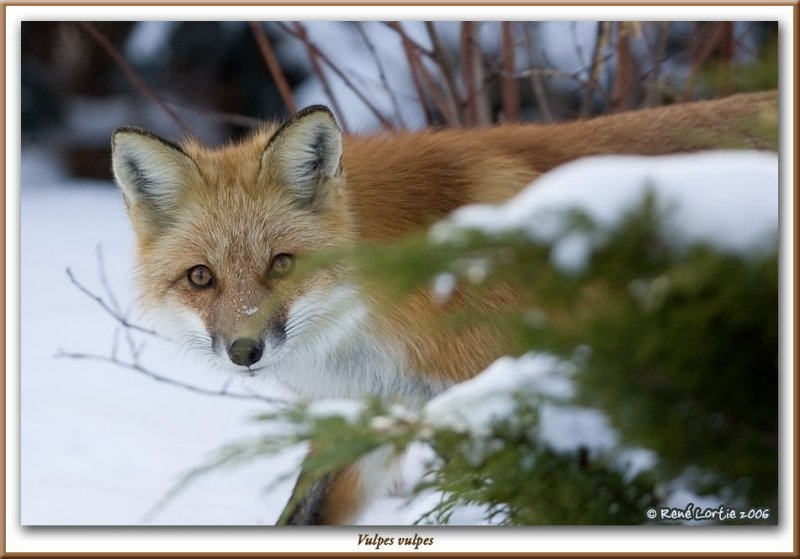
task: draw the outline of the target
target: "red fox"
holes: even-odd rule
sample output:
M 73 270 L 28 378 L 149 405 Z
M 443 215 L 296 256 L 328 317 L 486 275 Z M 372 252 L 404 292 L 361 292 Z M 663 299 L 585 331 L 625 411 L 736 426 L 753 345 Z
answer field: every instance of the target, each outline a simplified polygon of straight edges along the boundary
M 430 293 L 418 293 L 389 310 L 375 305 L 342 262 L 309 276 L 292 273 L 296 263 L 307 255 L 364 241 L 388 242 L 417 231 L 463 204 L 503 202 L 550 168 L 583 156 L 606 153 L 659 154 L 700 150 L 715 141 L 733 139 L 740 147 L 775 148 L 750 131 L 757 116 L 777 108 L 777 91 L 616 114 L 589 120 L 547 125 L 504 125 L 484 129 L 386 133 L 372 136 L 342 136 L 332 113 L 322 105 L 305 108 L 280 126 L 268 125 L 240 143 L 210 150 L 192 139 L 176 144 L 135 128 L 118 128 L 112 138 L 113 170 L 137 236 L 140 289 L 144 307 L 155 314 L 161 330 L 203 352 L 222 368 L 245 375 L 271 375 L 305 399 L 374 397 L 423 401 L 449 385 L 470 378 L 503 354 L 504 335 L 487 327 L 445 332 L 436 331 L 431 318 L 441 311 Z M 386 467 L 377 453 L 316 484 L 281 520 L 293 524 L 351 524 L 366 501 L 387 486 Z

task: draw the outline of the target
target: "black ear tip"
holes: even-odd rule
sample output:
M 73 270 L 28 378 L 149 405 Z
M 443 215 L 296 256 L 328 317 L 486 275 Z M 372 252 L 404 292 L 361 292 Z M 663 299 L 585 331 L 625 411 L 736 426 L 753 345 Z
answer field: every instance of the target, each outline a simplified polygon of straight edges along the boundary
M 137 127 L 125 125 L 125 126 L 118 127 L 112 132 L 112 137 L 116 137 L 119 134 L 127 134 L 125 133 L 134 134 L 147 134 L 145 130 Z
M 318 104 L 308 106 L 300 110 L 291 118 L 289 122 L 295 122 L 308 116 L 321 113 L 326 115 L 337 128 L 339 127 L 333 111 L 325 105 Z
M 305 116 L 313 113 L 320 112 L 325 112 L 333 118 L 334 114 L 330 108 L 324 105 L 320 104 L 311 105 L 299 110 L 296 114 L 297 117 Z
M 147 133 L 145 131 L 139 128 L 131 126 L 125 126 L 117 127 L 112 133 L 111 139 L 112 143 L 112 147 L 115 145 L 117 140 L 120 135 L 129 135 L 133 134 L 140 135 L 144 135 Z
M 117 137 L 121 135 L 137 136 L 156 141 L 167 147 L 171 148 L 180 152 L 184 153 L 183 149 L 180 146 L 157 135 L 140 128 L 126 125 L 115 129 L 112 134 L 112 149 L 116 144 Z

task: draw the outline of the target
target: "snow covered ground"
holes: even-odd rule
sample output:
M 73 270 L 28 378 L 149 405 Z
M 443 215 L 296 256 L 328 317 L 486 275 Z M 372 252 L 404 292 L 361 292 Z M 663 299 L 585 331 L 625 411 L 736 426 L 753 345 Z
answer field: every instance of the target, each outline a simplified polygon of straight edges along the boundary
M 210 453 L 225 444 L 256 432 L 248 419 L 266 408 L 259 402 L 201 395 L 160 383 L 112 364 L 56 357 L 58 351 L 111 355 L 117 325 L 110 315 L 71 284 L 65 269 L 70 268 L 78 280 L 99 295 L 103 295 L 95 249 L 101 243 L 109 282 L 123 308 L 131 307 L 135 296 L 132 283 L 133 239 L 120 194 L 110 183 L 64 180 L 41 154 L 29 153 L 24 157 L 21 205 L 21 369 L 21 517 L 23 525 L 124 525 L 144 523 L 146 513 L 187 470 L 205 461 Z M 290 493 L 292 478 L 262 491 L 282 475 L 293 471 L 301 456 L 295 452 L 199 480 L 149 520 L 150 524 L 273 524 Z M 226 380 L 188 356 L 177 355 L 172 345 L 141 337 L 146 343 L 142 362 L 154 370 L 192 384 L 218 390 Z M 271 396 L 270 387 L 233 387 L 229 390 L 260 389 Z M 120 358 L 127 358 L 123 341 L 118 341 Z

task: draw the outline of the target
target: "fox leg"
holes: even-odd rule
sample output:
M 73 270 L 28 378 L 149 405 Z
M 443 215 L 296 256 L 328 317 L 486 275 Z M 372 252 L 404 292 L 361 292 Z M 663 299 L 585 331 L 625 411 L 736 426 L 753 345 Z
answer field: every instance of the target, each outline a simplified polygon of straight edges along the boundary
M 335 472 L 326 475 L 309 485 L 308 474 L 302 471 L 296 483 L 289 502 L 278 520 L 278 525 L 345 525 L 353 523 L 369 500 L 384 493 L 391 487 L 393 479 L 392 470 L 393 459 L 390 449 L 379 448 L 352 464 Z
M 278 523 L 280 525 L 333 525 L 350 523 L 357 513 L 363 500 L 362 491 L 358 482 L 358 472 L 352 465 L 343 469 L 323 477 L 307 487 L 307 474 L 302 473 L 295 486 L 291 498 Z

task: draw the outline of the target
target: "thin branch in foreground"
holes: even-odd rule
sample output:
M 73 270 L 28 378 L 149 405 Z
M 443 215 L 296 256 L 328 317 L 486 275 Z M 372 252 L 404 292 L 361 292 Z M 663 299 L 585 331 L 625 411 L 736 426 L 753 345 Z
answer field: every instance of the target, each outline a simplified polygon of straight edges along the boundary
M 96 354 L 73 352 L 67 352 L 60 350 L 56 353 L 56 358 L 65 358 L 83 360 L 89 360 L 110 363 L 120 367 L 135 371 L 146 376 L 151 379 L 162 383 L 182 388 L 192 392 L 209 396 L 218 396 L 239 399 L 259 401 L 277 405 L 285 405 L 289 403 L 285 400 L 270 398 L 255 394 L 246 394 L 227 391 L 227 384 L 220 390 L 208 389 L 185 383 L 149 370 L 135 361 L 129 362 L 120 360 L 115 357 Z
M 147 84 L 131 66 L 124 57 L 104 35 L 90 22 L 77 22 L 106 52 L 116 63 L 136 88 L 144 95 L 152 101 L 164 111 L 170 118 L 185 134 L 193 135 L 192 130 L 170 107 L 166 101 Z
M 137 325 L 130 322 L 126 318 L 116 311 L 101 297 L 92 292 L 77 280 L 70 268 L 66 268 L 66 273 L 72 284 L 76 286 L 83 293 L 98 304 L 110 315 L 125 328 L 147 334 L 156 337 L 161 337 L 158 333 L 154 331 Z

